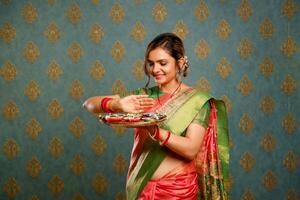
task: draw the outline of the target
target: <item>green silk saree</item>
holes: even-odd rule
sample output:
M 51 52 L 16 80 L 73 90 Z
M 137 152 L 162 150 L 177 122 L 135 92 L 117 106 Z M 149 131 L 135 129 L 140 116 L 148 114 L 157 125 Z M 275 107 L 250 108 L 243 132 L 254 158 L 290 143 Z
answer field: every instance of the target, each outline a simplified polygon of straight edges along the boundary
M 187 128 L 204 104 L 208 101 L 213 102 L 212 104 L 217 112 L 214 113 L 217 120 L 210 120 L 210 124 L 213 125 L 211 121 L 215 122 L 214 127 L 212 126 L 210 130 L 216 132 L 215 143 L 212 150 L 207 150 L 207 148 L 203 146 L 196 159 L 203 159 L 195 163 L 198 175 L 199 191 L 198 199 L 229 199 L 225 189 L 224 184 L 228 179 L 229 151 L 228 128 L 226 111 L 224 103 L 222 101 L 214 99 L 208 94 L 193 89 L 189 89 L 179 93 L 170 98 L 167 98 L 162 106 L 158 106 L 157 112 L 167 115 L 167 119 L 159 125 L 160 128 L 168 130 L 173 134 L 184 136 Z M 140 150 L 138 155 L 130 165 L 128 174 L 126 187 L 128 200 L 133 200 L 138 198 L 141 192 L 167 154 L 167 148 L 160 146 L 157 142 L 151 141 L 147 141 Z M 147 90 L 146 93 L 152 98 L 157 99 L 158 95 L 162 99 L 164 99 L 164 95 L 159 91 L 158 87 L 154 87 Z M 141 89 L 135 94 L 145 94 L 145 90 Z M 205 137 L 210 139 L 213 137 Z M 212 136 L 215 134 L 209 134 Z

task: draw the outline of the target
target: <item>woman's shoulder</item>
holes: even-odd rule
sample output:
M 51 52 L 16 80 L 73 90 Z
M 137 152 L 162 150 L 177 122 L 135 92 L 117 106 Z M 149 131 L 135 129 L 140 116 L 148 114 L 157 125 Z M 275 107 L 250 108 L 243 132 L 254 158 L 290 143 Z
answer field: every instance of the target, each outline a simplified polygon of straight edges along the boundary
M 196 95 L 201 97 L 212 98 L 214 97 L 209 93 L 198 88 L 194 87 L 189 87 L 189 88 L 185 90 L 190 91 L 192 92 Z

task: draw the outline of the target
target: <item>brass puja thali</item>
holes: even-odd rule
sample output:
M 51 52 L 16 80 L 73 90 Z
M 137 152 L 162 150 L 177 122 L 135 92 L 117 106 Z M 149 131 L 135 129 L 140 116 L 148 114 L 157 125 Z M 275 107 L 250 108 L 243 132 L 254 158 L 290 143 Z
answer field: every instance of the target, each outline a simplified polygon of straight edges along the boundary
M 101 113 L 99 116 L 99 121 L 109 125 L 116 126 L 132 127 L 132 128 L 136 127 L 149 126 L 158 124 L 166 119 L 166 115 L 154 112 L 150 112 L 152 113 Z

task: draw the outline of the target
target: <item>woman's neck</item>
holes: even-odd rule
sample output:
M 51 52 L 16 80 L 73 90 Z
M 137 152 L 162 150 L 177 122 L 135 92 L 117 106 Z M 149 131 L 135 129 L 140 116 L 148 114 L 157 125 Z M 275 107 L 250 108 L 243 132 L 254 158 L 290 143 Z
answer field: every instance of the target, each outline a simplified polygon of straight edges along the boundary
M 171 94 L 179 92 L 181 89 L 181 87 L 182 83 L 180 82 L 176 82 L 172 83 L 163 85 L 160 85 L 158 86 L 160 90 L 164 93 Z

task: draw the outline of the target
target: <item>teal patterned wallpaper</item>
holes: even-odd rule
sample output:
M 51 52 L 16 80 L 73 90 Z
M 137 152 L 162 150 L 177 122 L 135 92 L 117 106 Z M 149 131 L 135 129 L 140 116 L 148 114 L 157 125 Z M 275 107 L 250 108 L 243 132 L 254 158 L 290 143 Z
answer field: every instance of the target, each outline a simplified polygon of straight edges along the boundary
M 255 200 L 266 199 L 299 200 L 300 190 L 299 144 L 300 140 L 299 127 L 300 111 L 299 106 L 300 94 L 299 89 L 300 67 L 300 0 L 216 0 L 212 1 L 180 0 L 153 1 L 147 0 L 74 0 L 70 1 L 54 0 L 32 1 L 0 0 L 0 7 L 0 155 L 0 200 L 9 199 L 43 200 L 48 199 L 72 200 L 111 199 L 125 199 L 124 188 L 132 141 L 132 129 L 112 128 L 99 123 L 95 117 L 82 109 L 81 105 L 87 97 L 128 91 L 144 85 L 146 80 L 142 70 L 143 55 L 147 44 L 153 37 L 162 32 L 176 32 L 184 41 L 192 70 L 185 82 L 226 101 L 228 111 L 231 145 L 231 181 L 229 185 L 231 199 Z

